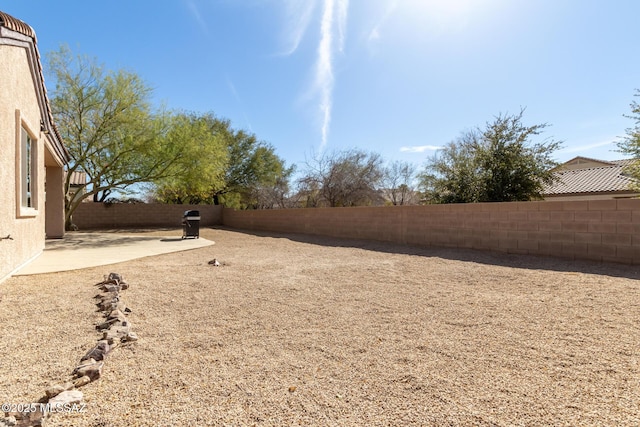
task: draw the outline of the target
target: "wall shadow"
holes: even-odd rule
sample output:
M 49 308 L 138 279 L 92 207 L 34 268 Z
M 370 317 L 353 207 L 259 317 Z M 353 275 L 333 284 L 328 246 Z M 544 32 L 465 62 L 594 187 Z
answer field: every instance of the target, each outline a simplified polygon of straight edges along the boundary
M 433 246 L 427 247 L 405 245 L 388 242 L 342 238 L 303 234 L 254 231 L 220 226 L 216 227 L 206 227 L 214 230 L 219 229 L 251 235 L 259 237 L 284 238 L 298 242 L 316 245 L 335 247 L 355 248 L 385 253 L 410 255 L 428 258 L 438 258 L 497 266 L 535 270 L 544 270 L 562 272 L 573 272 L 625 278 L 639 280 L 640 276 L 640 266 L 636 266 L 622 264 L 592 261 L 563 259 L 549 256 L 512 254 L 501 252 L 471 249 L 438 247 Z

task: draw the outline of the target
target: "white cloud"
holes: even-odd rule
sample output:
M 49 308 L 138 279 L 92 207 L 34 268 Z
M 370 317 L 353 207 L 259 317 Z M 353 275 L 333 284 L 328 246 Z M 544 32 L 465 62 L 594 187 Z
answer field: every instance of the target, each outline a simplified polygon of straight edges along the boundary
M 186 4 L 189 10 L 194 17 L 200 27 L 205 34 L 209 36 L 209 29 L 196 4 L 193 0 L 186 0 Z
M 434 151 L 442 149 L 444 147 L 439 146 L 429 145 L 424 145 L 422 146 L 404 146 L 400 148 L 401 153 L 402 152 L 415 153 L 421 153 L 427 151 Z
M 337 9 L 337 15 L 338 21 L 337 25 L 338 33 L 338 51 L 343 53 L 346 36 L 346 29 L 348 10 L 349 0 L 338 0 Z
M 249 131 L 253 132 L 251 124 L 246 113 L 245 112 L 242 100 L 234 84 L 228 75 L 226 75 L 226 82 L 229 89 L 242 111 L 243 116 Z
M 317 1 L 315 0 L 307 0 L 303 1 L 295 0 L 288 0 L 286 3 L 286 16 L 284 41 L 285 47 L 278 55 L 288 56 L 296 52 L 307 29 L 311 20 Z
M 375 24 L 372 29 L 368 33 L 367 40 L 370 51 L 374 50 L 373 49 L 373 44 L 379 41 L 382 37 L 382 29 L 390 17 L 395 11 L 398 5 L 398 0 L 394 0 L 389 3 L 382 16 Z
M 282 56 L 289 56 L 297 51 L 311 23 L 315 21 L 314 16 L 320 2 L 320 22 L 319 41 L 317 46 L 312 81 L 304 97 L 313 102 L 318 102 L 317 106 L 321 131 L 321 151 L 327 144 L 331 120 L 334 84 L 334 59 L 336 52 L 343 53 L 345 44 L 349 0 L 285 0 L 285 9 L 286 19 L 283 25 L 284 29 L 284 49 L 277 55 Z
M 368 39 L 369 42 L 376 41 L 380 39 L 381 37 L 380 32 L 378 27 L 374 27 L 369 34 Z
M 321 22 L 320 35 L 320 40 L 317 53 L 315 80 L 315 89 L 319 91 L 320 101 L 319 107 L 321 116 L 321 132 L 322 136 L 320 150 L 324 149 L 327 143 L 331 119 L 332 104 L 334 81 L 334 50 L 343 51 L 344 47 L 345 33 L 347 18 L 348 0 L 324 0 L 324 4 Z M 337 35 L 337 42 L 334 40 Z
M 588 151 L 601 147 L 614 144 L 618 141 L 613 139 L 612 140 L 597 142 L 598 143 L 587 144 L 576 146 L 569 147 L 559 150 L 559 152 L 564 153 L 572 153 Z

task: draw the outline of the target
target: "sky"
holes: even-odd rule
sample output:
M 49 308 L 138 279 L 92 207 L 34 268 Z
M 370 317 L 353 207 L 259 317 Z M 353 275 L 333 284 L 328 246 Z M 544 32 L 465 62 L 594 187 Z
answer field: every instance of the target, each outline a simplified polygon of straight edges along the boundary
M 554 155 L 561 162 L 580 156 L 609 160 L 624 158 L 615 145 L 635 123 L 626 116 L 640 82 L 640 24 L 640 1 L 632 0 L 147 0 L 74 1 L 14 0 L 1 2 L 0 9 L 34 27 L 42 57 L 66 43 L 74 53 L 92 56 L 108 69 L 135 71 L 153 90 L 153 104 L 171 109 L 207 113 L 231 120 L 233 127 L 254 133 L 261 140 L 272 145 L 279 156 L 300 169 L 316 155 L 357 148 L 381 154 L 386 161 L 406 161 L 420 167 L 440 148 L 474 127 L 483 127 L 500 114 L 517 114 L 524 108 L 523 125 L 549 124 L 541 137 L 563 141 L 563 149 Z

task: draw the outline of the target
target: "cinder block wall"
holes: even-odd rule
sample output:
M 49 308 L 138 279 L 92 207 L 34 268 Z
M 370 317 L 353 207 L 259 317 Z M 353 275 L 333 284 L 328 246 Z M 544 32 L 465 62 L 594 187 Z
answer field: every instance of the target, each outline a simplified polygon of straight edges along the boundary
M 524 254 L 545 255 L 573 259 L 580 259 L 631 264 L 640 264 L 640 199 L 619 199 L 621 200 L 557 201 L 463 204 L 415 206 L 299 209 L 244 211 L 224 209 L 222 215 L 223 225 L 239 229 L 312 234 L 346 238 L 377 240 L 421 246 L 432 246 L 466 248 Z
M 160 204 L 134 204 L 118 203 L 114 204 L 92 203 L 82 203 L 73 214 L 73 221 L 80 230 L 117 228 L 174 227 L 180 227 L 182 223 L 182 218 L 185 210 L 199 210 L 201 217 L 200 226 L 220 225 L 222 221 L 222 207 L 211 205 L 182 205 Z

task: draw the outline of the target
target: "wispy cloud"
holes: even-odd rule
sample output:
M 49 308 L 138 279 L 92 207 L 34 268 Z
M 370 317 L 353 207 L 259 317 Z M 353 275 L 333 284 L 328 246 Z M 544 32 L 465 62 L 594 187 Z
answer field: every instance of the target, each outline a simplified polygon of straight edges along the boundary
M 339 0 L 337 6 L 337 17 L 338 45 L 338 51 L 343 53 L 346 36 L 346 29 L 348 10 L 349 1 L 345 0 L 341 1 Z
M 382 38 L 383 32 L 383 28 L 391 16 L 396 10 L 398 6 L 398 0 L 393 0 L 388 3 L 387 7 L 381 17 L 368 32 L 366 37 L 367 45 L 368 49 L 371 54 L 376 54 L 376 45 Z
M 251 124 L 244 110 L 243 102 L 242 101 L 234 84 L 228 75 L 226 77 L 226 82 L 229 89 L 242 111 L 243 116 L 248 127 L 249 131 L 253 132 Z
M 610 139 L 612 140 L 597 142 L 598 143 L 587 144 L 576 146 L 569 147 L 559 150 L 559 152 L 564 153 L 572 153 L 588 151 L 596 148 L 603 147 L 609 145 L 615 144 L 619 139 Z
M 421 146 L 404 146 L 400 148 L 401 153 L 402 152 L 415 153 L 421 153 L 427 151 L 434 151 L 442 149 L 444 147 L 439 146 L 429 145 L 423 145 Z
M 345 32 L 347 20 L 348 0 L 324 0 L 320 32 L 320 40 L 317 52 L 316 70 L 315 79 L 315 88 L 319 91 L 320 101 L 319 107 L 321 116 L 321 143 L 320 150 L 323 150 L 327 144 L 330 125 L 333 99 L 334 77 L 334 56 L 335 50 L 342 52 L 344 48 Z
M 194 0 L 185 0 L 187 6 L 189 10 L 204 33 L 208 36 L 209 32 L 208 26 L 199 10 L 197 5 Z
M 284 49 L 277 54 L 285 57 L 291 55 L 297 51 L 303 37 L 307 30 L 318 0 L 308 0 L 304 1 L 296 0 L 288 0 L 286 3 L 285 34 Z

